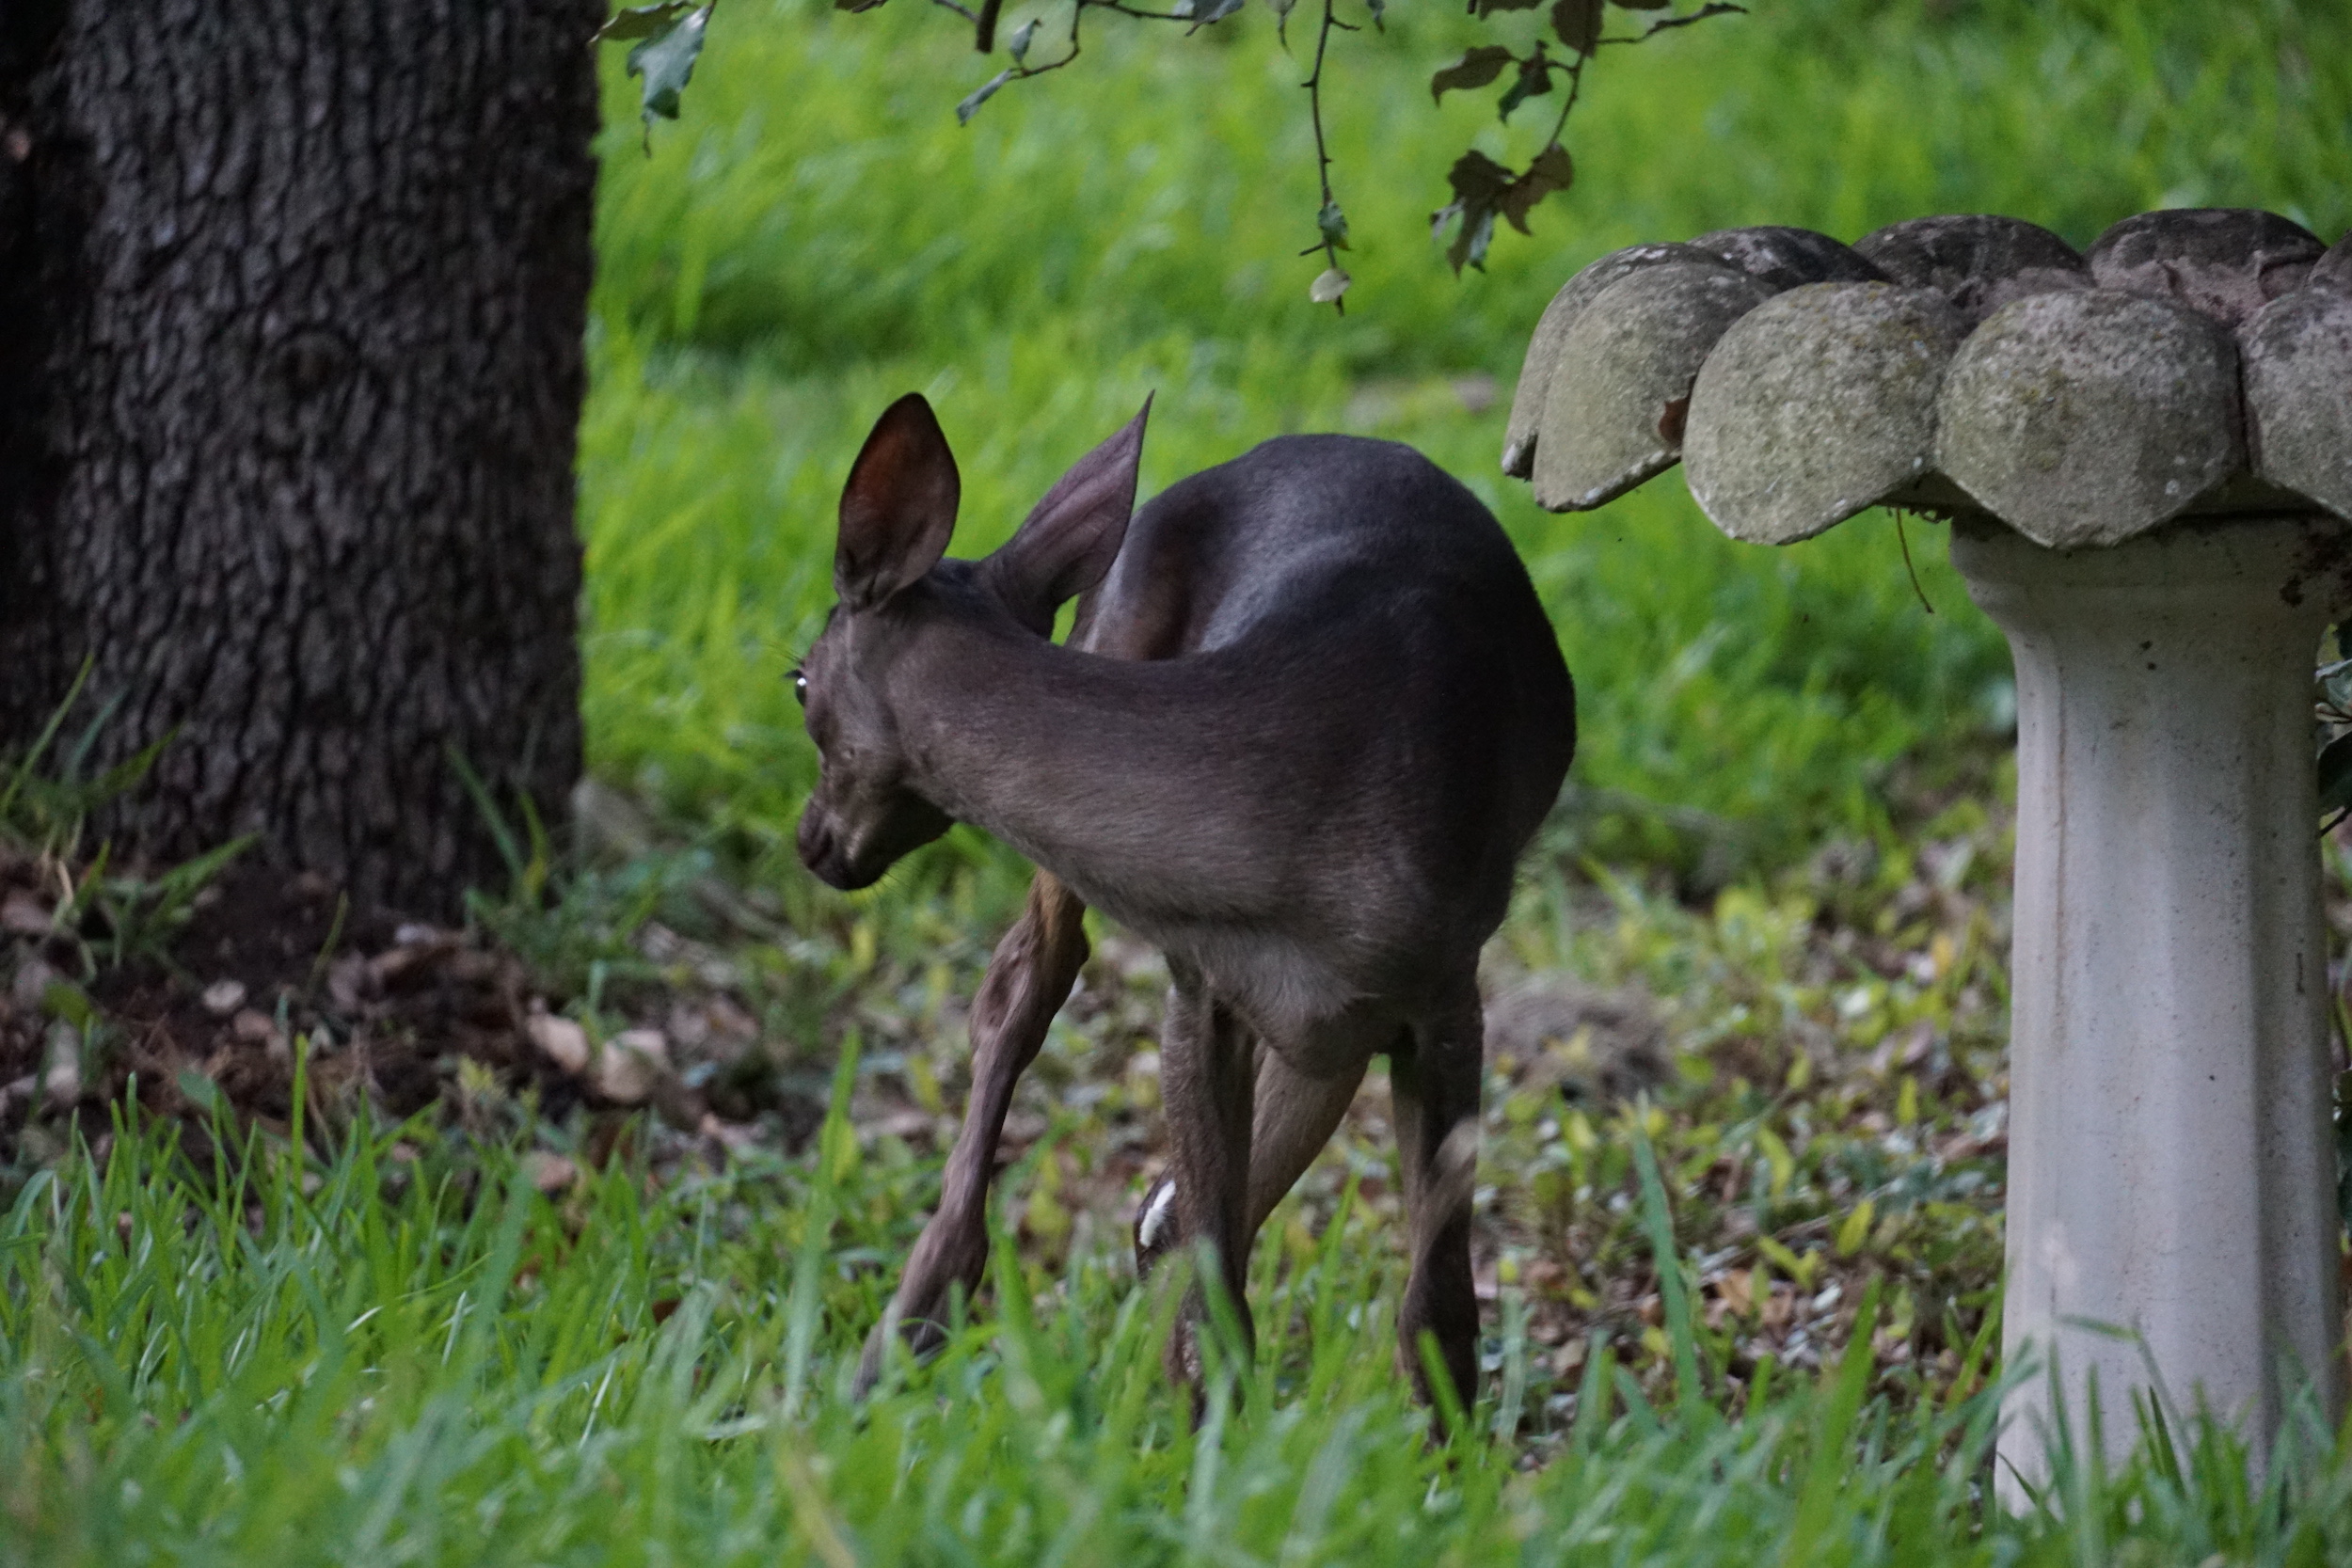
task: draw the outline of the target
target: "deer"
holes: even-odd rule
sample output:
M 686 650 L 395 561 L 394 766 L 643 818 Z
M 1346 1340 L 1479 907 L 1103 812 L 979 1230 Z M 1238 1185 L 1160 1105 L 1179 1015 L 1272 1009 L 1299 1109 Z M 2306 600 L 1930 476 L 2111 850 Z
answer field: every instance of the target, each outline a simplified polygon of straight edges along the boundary
M 1396 1320 L 1399 1367 L 1423 1402 L 1436 1402 L 1421 1347 L 1428 1338 L 1460 1410 L 1472 1406 L 1478 1323 L 1470 1259 L 1471 1203 L 1483 1071 L 1479 952 L 1504 917 L 1520 855 L 1556 798 L 1575 750 L 1575 692 L 1553 631 L 1509 537 L 1471 492 L 1406 445 L 1336 435 L 1283 435 L 1134 505 L 1150 404 L 1067 471 L 999 548 L 977 561 L 946 558 L 961 499 L 959 468 L 930 404 L 910 393 L 882 413 L 852 464 L 839 504 L 833 610 L 792 678 L 820 765 L 795 842 L 805 867 L 837 890 L 871 886 L 901 857 L 961 821 L 995 836 L 1037 867 L 1023 912 L 995 948 L 969 1010 L 973 1087 L 933 1212 L 864 1352 L 855 1387 L 870 1391 L 895 1341 L 935 1350 L 953 1294 L 977 1291 L 988 1255 L 986 1199 L 1012 1093 L 1087 962 L 1089 906 L 1161 950 L 1171 976 L 1159 1058 L 1169 1156 L 1136 1227 L 1139 1268 L 1179 1249 L 1207 1258 L 1164 1351 L 1168 1374 L 1200 1396 L 1202 1282 L 1223 1287 L 1248 1366 L 1255 1333 L 1244 1289 L 1253 1236 L 1331 1136 L 1376 1055 L 1388 1056 L 1409 1264 Z M 1066 642 L 1053 641 L 1057 611 L 1078 600 Z

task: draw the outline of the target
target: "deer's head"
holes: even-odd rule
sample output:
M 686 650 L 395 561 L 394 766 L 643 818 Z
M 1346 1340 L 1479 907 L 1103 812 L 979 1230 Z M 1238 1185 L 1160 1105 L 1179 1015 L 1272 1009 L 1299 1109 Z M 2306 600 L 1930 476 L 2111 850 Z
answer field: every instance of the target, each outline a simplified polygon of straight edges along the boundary
M 1146 409 L 1063 476 L 1003 546 L 980 562 L 942 561 L 957 520 L 960 477 L 946 439 L 926 399 L 910 393 L 886 409 L 862 448 L 841 498 L 834 576 L 838 602 L 793 678 L 820 762 L 820 777 L 800 822 L 796 844 L 802 860 L 818 878 L 842 890 L 869 886 L 905 853 L 943 834 L 953 819 L 926 795 L 906 736 L 911 720 L 933 717 L 941 698 L 912 654 L 945 623 L 981 621 L 1009 635 L 1049 636 L 1059 605 L 1099 583 L 1116 557 L 1133 505 Z

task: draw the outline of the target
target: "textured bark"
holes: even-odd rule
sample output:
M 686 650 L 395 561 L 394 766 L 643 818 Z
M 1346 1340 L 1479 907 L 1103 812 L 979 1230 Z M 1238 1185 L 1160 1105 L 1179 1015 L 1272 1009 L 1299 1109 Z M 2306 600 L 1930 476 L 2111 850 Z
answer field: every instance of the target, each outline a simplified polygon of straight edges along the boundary
M 485 828 L 449 758 L 460 753 L 502 799 L 557 813 L 580 768 L 574 474 L 593 189 L 595 0 L 5 0 L 0 11 L 0 744 L 23 741 L 60 701 L 86 655 L 95 659 L 85 713 L 114 704 L 98 748 L 117 759 L 177 731 L 145 786 L 104 824 L 138 853 L 167 860 L 257 831 L 276 862 L 326 871 L 362 899 L 440 912 L 498 866 Z

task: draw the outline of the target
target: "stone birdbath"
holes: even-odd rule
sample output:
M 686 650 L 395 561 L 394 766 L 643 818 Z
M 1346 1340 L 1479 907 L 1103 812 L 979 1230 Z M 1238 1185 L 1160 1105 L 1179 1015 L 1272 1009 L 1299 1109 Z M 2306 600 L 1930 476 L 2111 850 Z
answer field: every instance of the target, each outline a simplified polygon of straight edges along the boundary
M 1947 216 L 1899 223 L 1847 245 L 1811 230 L 1757 227 L 1634 247 L 1597 260 L 1565 285 L 1534 332 L 1512 411 L 1504 465 L 1551 511 L 1595 509 L 1679 461 L 1694 499 L 1723 532 L 1756 544 L 1794 544 L 1877 505 L 1949 520 L 1952 562 L 2010 643 L 2017 673 L 2019 747 L 2004 1347 L 2010 1365 L 2041 1369 L 2010 1393 L 2000 1441 L 2004 1491 L 2041 1481 L 2061 1407 L 2076 1441 L 2095 1386 L 2107 1449 L 2120 1455 L 2137 1439 L 2133 1397 L 2153 1397 L 2174 1421 L 2205 1410 L 2238 1426 L 2259 1457 L 2299 1383 L 2313 1385 L 2330 1419 L 2343 1410 L 2342 1316 L 2315 788 L 2312 666 L 2323 630 L 2352 594 L 2352 237 L 2329 247 L 2294 222 L 2261 211 L 2179 210 L 2124 219 L 2082 255 L 2051 231 L 2005 216 Z

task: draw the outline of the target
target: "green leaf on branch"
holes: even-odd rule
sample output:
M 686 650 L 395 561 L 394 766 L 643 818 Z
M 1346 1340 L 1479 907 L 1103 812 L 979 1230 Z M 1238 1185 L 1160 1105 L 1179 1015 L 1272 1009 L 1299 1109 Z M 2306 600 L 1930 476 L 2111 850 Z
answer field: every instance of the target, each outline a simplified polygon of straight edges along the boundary
M 1017 65 L 1025 63 L 1025 56 L 1038 25 L 1037 20 L 1033 18 L 1017 26 L 1007 38 L 1007 50 Z
M 1015 76 L 1016 71 L 1009 69 L 999 72 L 958 103 L 955 111 L 960 124 L 967 124 L 983 104 Z
M 1588 55 L 1594 53 L 1599 41 L 1603 19 L 1603 0 L 1556 0 L 1549 15 L 1554 33 L 1565 46 L 1579 55 Z
M 1501 120 L 1507 122 L 1512 112 L 1528 99 L 1547 95 L 1551 89 L 1552 63 L 1543 55 L 1540 45 L 1535 55 L 1520 61 L 1517 78 L 1498 102 Z
M 1433 238 L 1443 233 L 1450 223 L 1459 225 L 1446 254 L 1457 276 L 1465 264 L 1482 269 L 1498 215 L 1521 233 L 1527 233 L 1526 214 L 1547 196 L 1568 188 L 1573 180 L 1573 165 L 1565 149 L 1556 142 L 1548 145 L 1519 175 L 1473 149 L 1455 162 L 1447 178 L 1456 199 L 1432 214 Z
M 1547 196 L 1568 189 L 1574 181 L 1573 162 L 1565 149 L 1555 141 L 1545 148 L 1531 163 L 1529 168 L 1505 190 L 1501 206 L 1504 216 L 1522 235 L 1530 233 L 1526 221 L 1528 212 Z
M 712 7 L 707 5 L 672 20 L 633 46 L 627 56 L 627 73 L 643 78 L 643 114 L 649 129 L 653 118 L 677 119 L 681 93 L 689 83 L 702 46 Z
M 1245 0 L 1179 0 L 1173 9 L 1175 15 L 1191 18 L 1194 30 L 1212 24 L 1241 9 Z
M 1441 103 L 1444 93 L 1450 90 L 1467 90 L 1487 86 L 1499 77 L 1504 66 L 1517 58 L 1509 48 L 1500 45 L 1484 45 L 1470 49 L 1460 60 L 1437 71 L 1431 79 L 1433 100 Z
M 1490 245 L 1496 214 L 1493 208 L 1474 212 L 1465 209 L 1462 214 L 1462 226 L 1454 244 L 1449 246 L 1447 256 L 1457 277 L 1465 263 L 1483 271 L 1485 257 Z
M 1449 170 L 1448 181 L 1456 199 L 1432 214 L 1433 236 L 1442 232 L 1450 222 L 1458 222 L 1459 228 L 1445 255 L 1457 276 L 1465 264 L 1482 269 L 1502 198 L 1513 181 L 1509 170 L 1481 151 L 1466 151 Z
M 660 31 L 690 8 L 690 0 L 660 0 L 660 3 L 623 8 L 614 13 L 591 38 L 591 43 L 630 40 L 648 37 Z
M 2321 705 L 2334 710 L 2330 717 L 2339 722 L 2352 722 L 2352 658 L 2344 658 L 2321 666 L 2314 672 L 2319 689 L 2317 700 Z M 2337 627 L 2340 649 L 2352 628 L 2352 624 Z
M 2352 732 L 2333 739 L 2320 752 L 2317 761 L 2317 784 L 2319 808 L 2323 815 L 2352 808 Z
M 1495 206 L 1513 178 L 1510 170 L 1481 151 L 1472 150 L 1464 153 L 1449 170 L 1448 181 L 1458 200 L 1471 206 Z
M 1327 199 L 1318 214 L 1317 224 L 1322 243 L 1337 249 L 1348 249 L 1348 224 L 1343 213 L 1335 200 Z

